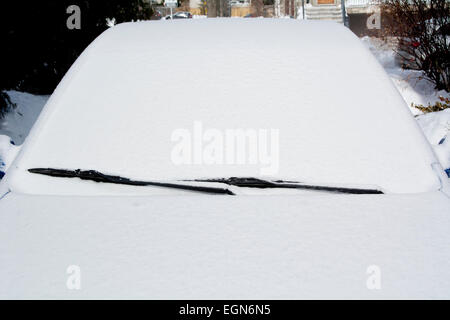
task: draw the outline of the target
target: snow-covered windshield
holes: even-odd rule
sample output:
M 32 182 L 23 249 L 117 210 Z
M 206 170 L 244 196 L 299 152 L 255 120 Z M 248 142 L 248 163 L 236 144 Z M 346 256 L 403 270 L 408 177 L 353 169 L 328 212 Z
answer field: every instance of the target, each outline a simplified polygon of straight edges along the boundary
M 224 177 L 254 177 L 274 180 L 278 179 L 320 184 L 378 186 L 389 192 L 422 192 L 439 188 L 439 180 L 431 168 L 435 158 L 401 97 L 381 67 L 371 54 L 349 30 L 332 22 L 303 22 L 287 20 L 251 19 L 217 21 L 213 19 L 188 20 L 163 23 L 154 22 L 132 23 L 115 26 L 99 37 L 81 56 L 49 100 L 8 178 L 12 189 L 28 193 L 77 193 L 90 192 L 83 182 L 71 185 L 70 192 L 66 190 L 68 184 L 26 172 L 30 168 L 94 169 L 109 174 L 125 176 L 131 179 L 164 181 Z M 103 193 L 108 193 L 108 187 L 102 186 Z

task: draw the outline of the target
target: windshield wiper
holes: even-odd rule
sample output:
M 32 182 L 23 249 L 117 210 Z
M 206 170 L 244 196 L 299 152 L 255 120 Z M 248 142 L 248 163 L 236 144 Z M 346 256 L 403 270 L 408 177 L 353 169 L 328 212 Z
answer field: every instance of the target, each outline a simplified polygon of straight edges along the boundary
M 32 168 L 27 171 L 36 174 L 40 174 L 55 177 L 72 178 L 76 178 L 93 181 L 101 183 L 107 183 L 138 186 L 153 186 L 193 191 L 215 194 L 219 194 L 236 195 L 231 190 L 224 188 L 199 186 L 195 185 L 187 185 L 174 183 L 150 181 L 141 181 L 113 175 L 107 175 L 95 170 L 82 170 L 78 169 L 74 170 L 49 168 Z M 383 194 L 382 190 L 359 188 L 339 187 L 305 184 L 293 181 L 286 181 L 280 180 L 272 181 L 249 177 L 232 177 L 228 178 L 204 179 L 182 180 L 190 182 L 208 182 L 221 183 L 233 186 L 253 188 L 275 188 L 298 189 L 339 193 L 354 194 Z
M 250 177 L 232 177 L 228 178 L 205 179 L 187 180 L 184 181 L 212 182 L 222 183 L 233 186 L 253 188 L 276 188 L 299 189 L 332 192 L 338 193 L 355 194 L 383 194 L 382 190 L 372 189 L 358 188 L 340 187 L 328 186 L 305 184 L 293 181 L 288 181 L 278 180 L 274 181 L 264 180 L 256 178 Z
M 32 168 L 27 170 L 31 173 L 40 174 L 54 177 L 71 178 L 76 178 L 93 181 L 101 183 L 107 183 L 137 186 L 153 186 L 177 189 L 215 194 L 220 194 L 235 195 L 231 190 L 225 188 L 209 187 L 171 183 L 151 181 L 145 181 L 133 180 L 124 177 L 104 174 L 95 170 L 79 170 L 81 169 L 74 170 L 47 168 Z

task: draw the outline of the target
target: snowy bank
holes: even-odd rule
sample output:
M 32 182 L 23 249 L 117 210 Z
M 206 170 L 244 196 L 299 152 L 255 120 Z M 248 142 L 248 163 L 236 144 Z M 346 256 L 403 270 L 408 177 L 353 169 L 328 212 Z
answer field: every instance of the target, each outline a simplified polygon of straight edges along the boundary
M 425 79 L 423 71 L 402 69 L 396 60 L 396 54 L 393 49 L 393 45 L 382 41 L 376 38 L 371 38 L 366 36 L 361 39 L 363 43 L 367 46 L 386 71 L 412 112 L 416 117 L 421 128 L 434 150 L 434 151 L 446 172 L 450 178 L 450 139 L 449 135 L 450 127 L 450 109 L 439 112 L 424 114 L 418 109 L 410 106 L 411 104 L 427 106 L 429 104 L 434 104 L 439 100 L 439 96 L 447 97 L 450 94 L 442 90 L 439 91 L 434 88 L 434 84 Z
M 369 49 L 383 67 L 395 85 L 414 115 L 422 114 L 422 112 L 415 108 L 411 108 L 411 103 L 424 105 L 433 104 L 437 101 L 439 96 L 449 96 L 444 90 L 438 91 L 434 88 L 434 84 L 427 80 L 423 72 L 423 71 L 402 69 L 396 60 L 396 54 L 393 49 L 393 45 L 376 38 L 371 38 L 365 35 L 361 40 Z
M 8 136 L 4 135 L 0 135 L 0 180 L 4 175 L 4 174 L 14 159 L 17 154 L 18 150 L 19 152 L 20 147 L 14 145 L 13 143 Z
M 0 119 L 0 179 L 1 179 L 20 149 L 19 145 L 23 144 L 24 141 L 42 109 L 49 97 L 45 95 L 41 96 L 15 91 L 8 91 L 11 101 L 16 104 L 16 107 L 8 112 L 3 119 Z
M 21 145 L 24 141 L 46 102 L 50 96 L 44 95 L 35 95 L 27 93 L 15 91 L 7 91 L 7 92 L 11 99 L 11 101 L 17 105 L 17 107 L 8 112 L 3 119 L 0 119 L 0 135 L 4 135 L 9 136 L 15 145 Z
M 450 109 L 446 109 L 439 112 L 434 112 L 421 115 L 417 117 L 418 122 L 428 140 L 433 147 L 434 151 L 443 167 L 446 171 L 450 178 Z

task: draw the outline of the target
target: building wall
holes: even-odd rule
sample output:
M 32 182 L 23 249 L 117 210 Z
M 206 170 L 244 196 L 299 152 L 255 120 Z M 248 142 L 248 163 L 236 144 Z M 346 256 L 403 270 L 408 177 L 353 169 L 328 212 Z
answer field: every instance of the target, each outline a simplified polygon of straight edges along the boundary
M 193 8 L 194 7 L 191 7 L 187 10 L 193 15 L 202 15 L 201 9 L 197 7 Z
M 242 17 L 246 15 L 251 13 L 251 7 L 249 6 L 233 6 L 231 9 L 231 16 L 234 17 Z
M 199 8 L 199 5 L 201 3 L 197 0 L 189 0 L 189 7 L 192 8 Z

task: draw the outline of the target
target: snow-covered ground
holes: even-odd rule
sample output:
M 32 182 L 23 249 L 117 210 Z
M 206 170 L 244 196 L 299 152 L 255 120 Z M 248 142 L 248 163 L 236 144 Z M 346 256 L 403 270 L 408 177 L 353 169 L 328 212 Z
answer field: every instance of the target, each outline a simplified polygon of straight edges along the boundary
M 439 96 L 449 96 L 445 91 L 438 91 L 434 89 L 433 84 L 424 78 L 422 72 L 413 70 L 404 70 L 396 63 L 395 54 L 391 47 L 385 43 L 375 38 L 363 37 L 362 41 L 375 56 L 384 68 L 399 91 L 415 116 L 425 135 L 432 146 L 442 165 L 450 176 L 450 110 L 425 114 L 415 108 L 411 108 L 411 103 L 425 105 L 436 102 Z M 19 150 L 39 114 L 49 97 L 14 91 L 8 91 L 12 101 L 18 106 L 9 112 L 4 119 L 0 119 L 0 178 L 9 166 Z
M 40 96 L 22 92 L 14 91 L 8 91 L 11 101 L 15 103 L 16 107 L 6 114 L 4 118 L 0 120 L 0 178 L 2 177 L 20 149 L 20 145 L 22 145 L 30 130 L 48 99 L 50 97 L 46 95 Z
M 437 101 L 439 96 L 448 96 L 449 94 L 442 90 L 441 91 L 437 91 L 431 82 L 424 78 L 424 75 L 422 71 L 412 70 L 403 70 L 398 64 L 395 58 L 396 53 L 392 50 L 392 45 L 388 44 L 377 38 L 370 38 L 366 36 L 361 39 L 363 43 L 367 46 L 384 68 L 408 105 L 410 107 L 412 102 L 417 105 L 421 104 L 425 106 L 429 103 L 433 104 Z M 415 115 L 419 115 L 423 113 L 415 108 L 411 108 L 411 112 Z
M 428 113 L 417 117 L 418 122 L 424 132 L 426 136 L 433 148 L 439 160 L 446 172 L 450 178 L 450 109 L 446 109 L 439 112 Z
M 0 119 L 0 135 L 4 135 L 9 136 L 16 145 L 21 145 L 24 141 L 46 102 L 50 96 L 44 95 L 40 96 L 16 91 L 8 91 L 11 101 L 17 105 L 17 107 L 13 109 L 2 119 Z

